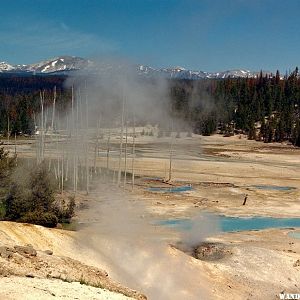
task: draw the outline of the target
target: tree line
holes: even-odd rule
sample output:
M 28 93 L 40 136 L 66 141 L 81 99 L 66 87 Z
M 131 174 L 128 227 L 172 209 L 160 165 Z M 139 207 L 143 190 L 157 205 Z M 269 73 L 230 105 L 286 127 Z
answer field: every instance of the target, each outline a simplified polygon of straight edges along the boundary
M 38 123 L 38 115 L 41 109 L 40 102 L 40 92 L 43 91 L 45 100 L 45 107 L 49 107 L 52 105 L 53 97 L 53 90 L 56 86 L 57 100 L 57 109 L 58 113 L 63 113 L 70 104 L 70 91 L 64 87 L 65 77 L 57 76 L 27 76 L 23 77 L 17 76 L 10 76 L 6 77 L 2 76 L 0 78 L 0 134 L 5 136 L 9 135 L 13 136 L 15 135 L 26 134 L 31 135 L 33 134 Z
M 196 134 L 209 135 L 215 133 L 230 135 L 243 133 L 248 135 L 248 138 L 266 142 L 279 142 L 288 141 L 295 145 L 300 147 L 300 80 L 297 67 L 289 76 L 282 77 L 278 70 L 275 75 L 261 73 L 255 78 L 236 78 L 193 80 L 170 80 L 170 109 L 173 116 L 184 120 L 183 124 L 188 124 Z M 71 89 L 64 86 L 65 76 L 47 76 L 7 77 L 0 76 L 0 134 L 4 135 L 33 134 L 37 123 L 36 117 L 40 111 L 40 92 L 44 91 L 45 109 L 51 107 L 53 99 L 53 90 L 55 86 L 57 95 L 56 108 L 57 114 L 63 114 L 71 104 Z
M 243 133 L 248 135 L 248 138 L 266 142 L 279 142 L 288 141 L 299 147 L 300 145 L 300 78 L 298 72 L 298 67 L 289 76 L 281 77 L 278 70 L 275 75 L 269 74 L 264 75 L 262 72 L 255 78 L 230 78 L 218 80 L 180 81 L 175 82 L 171 89 L 173 113 L 182 117 L 193 127 L 195 133 L 209 135 L 217 132 L 226 135 L 230 135 Z

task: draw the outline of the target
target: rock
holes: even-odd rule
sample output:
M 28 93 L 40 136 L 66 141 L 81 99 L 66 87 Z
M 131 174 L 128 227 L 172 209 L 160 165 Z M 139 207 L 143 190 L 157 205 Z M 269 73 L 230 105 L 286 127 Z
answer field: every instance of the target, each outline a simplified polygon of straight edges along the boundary
M 231 254 L 229 247 L 223 244 L 219 243 L 214 243 L 204 242 L 194 249 L 194 256 L 198 259 L 206 261 L 211 261 L 218 260 L 223 258 L 227 255 Z
M 296 261 L 293 265 L 293 267 L 299 267 L 300 265 L 300 259 L 296 260 Z
M 30 245 L 24 246 L 20 246 L 16 245 L 15 247 L 14 245 L 14 249 L 17 250 L 15 251 L 21 255 L 26 256 L 36 256 L 37 254 L 36 250 Z
M 7 259 L 13 256 L 13 253 L 17 252 L 15 250 L 15 249 L 5 246 L 1 246 L 0 249 L 0 256 L 3 258 Z
M 44 253 L 48 255 L 53 255 L 53 251 L 51 250 L 45 250 Z
M 63 228 L 62 224 L 58 223 L 57 222 L 56 228 L 59 229 L 63 229 Z

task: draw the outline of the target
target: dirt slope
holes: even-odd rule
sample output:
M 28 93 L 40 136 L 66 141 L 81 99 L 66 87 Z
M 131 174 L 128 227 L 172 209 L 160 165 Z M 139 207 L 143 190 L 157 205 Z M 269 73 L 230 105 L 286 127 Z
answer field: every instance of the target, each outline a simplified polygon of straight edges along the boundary
M 67 297 L 67 299 L 101 299 L 145 299 L 145 297 L 139 293 L 123 286 L 113 281 L 104 270 L 99 269 L 99 267 L 88 265 L 89 258 L 84 259 L 85 253 L 80 253 L 80 248 L 74 248 L 75 244 L 73 237 L 74 233 L 57 229 L 50 229 L 39 226 L 9 222 L 0 222 L 0 278 L 2 299 L 10 298 L 15 299 L 46 299 L 52 293 L 60 297 Z M 26 290 L 16 288 L 26 283 Z M 25 295 L 30 298 L 21 298 Z M 110 293 L 102 289 L 112 291 Z M 94 289 L 88 286 L 94 286 Z

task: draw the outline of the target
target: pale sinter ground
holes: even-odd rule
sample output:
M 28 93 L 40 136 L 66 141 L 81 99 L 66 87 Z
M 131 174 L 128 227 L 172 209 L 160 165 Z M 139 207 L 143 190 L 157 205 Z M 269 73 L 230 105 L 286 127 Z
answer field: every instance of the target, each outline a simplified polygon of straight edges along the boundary
M 154 184 L 143 180 L 137 180 L 137 186 L 132 194 L 134 198 L 145 203 L 145 218 L 150 220 L 159 218 L 192 217 L 204 210 L 232 216 L 253 216 L 299 217 L 300 199 L 300 150 L 287 145 L 275 144 L 265 144 L 236 137 L 224 138 L 218 135 L 210 137 L 179 138 L 175 140 L 173 160 L 172 179 L 175 184 L 193 184 L 193 191 L 181 194 L 158 194 L 147 192 L 144 188 Z M 177 249 L 172 249 L 169 254 L 194 264 L 195 279 L 198 273 L 205 277 L 215 299 L 277 299 L 280 292 L 299 293 L 300 269 L 296 262 L 300 257 L 300 241 L 287 236 L 288 230 L 270 230 L 222 234 L 210 239 L 227 245 L 230 250 L 229 254 L 221 260 L 209 262 L 196 260 L 180 253 Z M 138 137 L 137 142 L 137 158 L 135 162 L 135 172 L 140 175 L 152 177 L 168 177 L 169 138 Z M 57 230 L 48 240 L 54 249 L 70 249 L 69 256 L 79 260 L 86 260 L 85 256 L 72 250 L 72 242 L 64 238 L 59 245 L 55 242 Z M 178 241 L 178 235 L 167 230 L 155 228 L 155 235 L 172 243 Z M 295 187 L 296 189 L 289 191 L 271 191 L 254 189 L 251 185 L 271 185 Z M 85 219 L 84 213 L 80 212 L 78 218 L 83 221 L 94 221 L 89 213 L 89 220 Z M 91 265 L 104 266 L 98 261 L 93 261 L 92 256 L 88 261 Z M 99 201 L 99 196 L 92 195 L 85 201 Z M 105 158 L 99 156 L 97 165 L 105 165 Z M 249 194 L 246 206 L 242 205 L 245 194 Z M 22 146 L 18 146 L 19 155 L 22 155 Z M 24 154 L 30 155 L 30 150 Z M 37 246 L 41 240 L 36 240 Z

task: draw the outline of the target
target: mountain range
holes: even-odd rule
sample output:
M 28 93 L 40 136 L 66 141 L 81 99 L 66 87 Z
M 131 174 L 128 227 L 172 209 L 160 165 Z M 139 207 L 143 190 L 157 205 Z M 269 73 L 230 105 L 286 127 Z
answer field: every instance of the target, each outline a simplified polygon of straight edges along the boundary
M 52 75 L 61 74 L 67 75 L 80 70 L 86 70 L 99 71 L 100 68 L 103 72 L 110 66 L 106 65 L 100 65 L 91 60 L 73 56 L 62 56 L 32 64 L 22 65 L 14 65 L 4 62 L 0 62 L 0 73 L 19 74 L 31 74 L 35 75 L 44 74 Z M 254 72 L 247 70 L 239 69 L 216 72 L 210 72 L 190 70 L 180 67 L 162 68 L 158 69 L 143 65 L 135 65 L 134 67 L 137 73 L 146 77 L 159 76 L 166 78 L 186 79 L 190 79 L 221 78 L 225 78 L 254 77 L 258 75 L 258 72 Z

